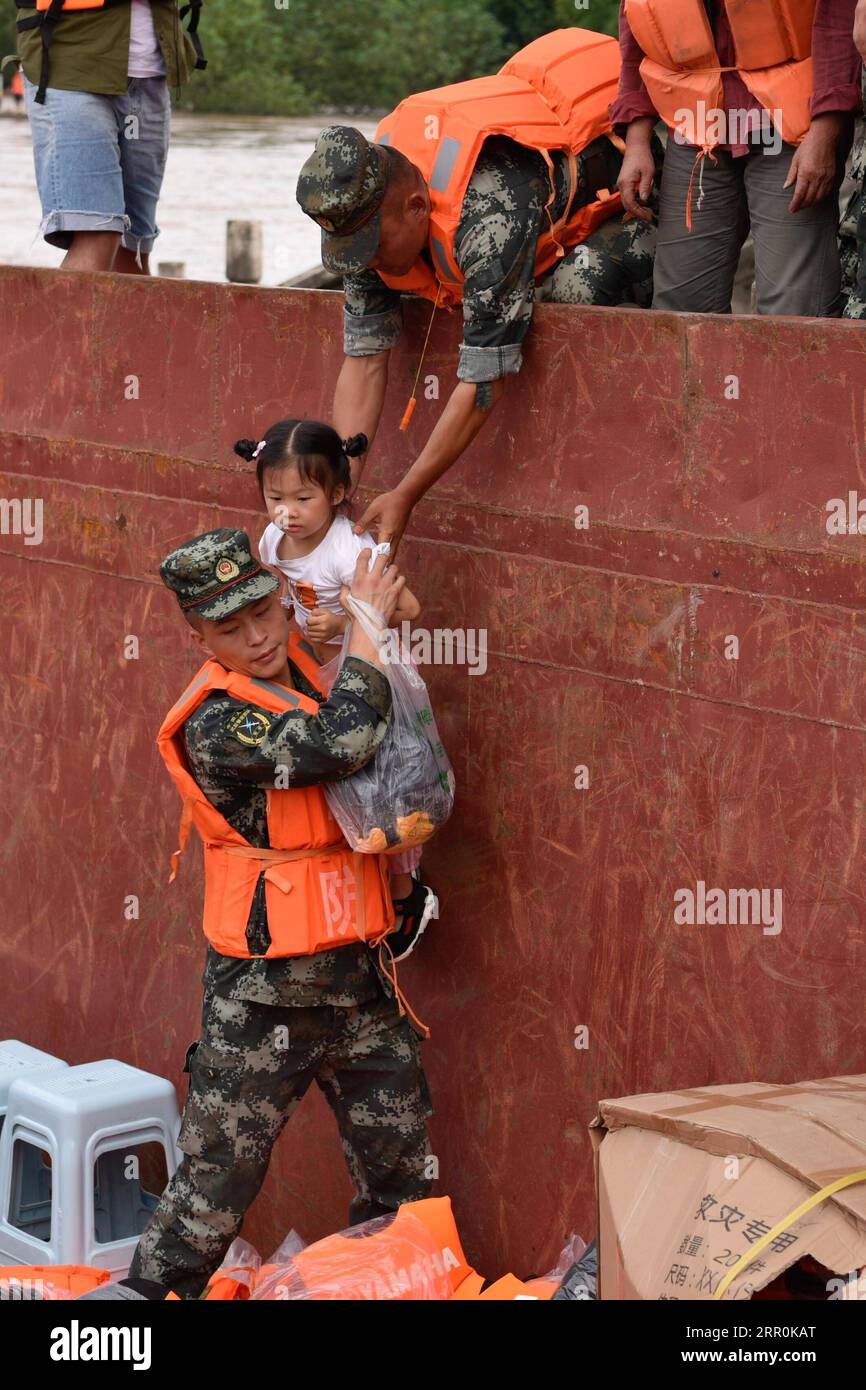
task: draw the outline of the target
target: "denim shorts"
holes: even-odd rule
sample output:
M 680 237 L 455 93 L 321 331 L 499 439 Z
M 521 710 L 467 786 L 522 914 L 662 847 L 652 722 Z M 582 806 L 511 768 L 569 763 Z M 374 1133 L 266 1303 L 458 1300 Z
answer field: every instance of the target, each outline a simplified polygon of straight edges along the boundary
M 37 185 L 43 214 L 40 230 L 48 243 L 68 250 L 75 230 L 121 232 L 123 246 L 137 253 L 149 253 L 159 232 L 155 215 L 169 146 L 171 106 L 165 77 L 129 78 L 126 94 L 105 95 L 48 87 L 44 105 L 34 103 L 37 87 L 24 76 L 24 86 L 32 138 Z

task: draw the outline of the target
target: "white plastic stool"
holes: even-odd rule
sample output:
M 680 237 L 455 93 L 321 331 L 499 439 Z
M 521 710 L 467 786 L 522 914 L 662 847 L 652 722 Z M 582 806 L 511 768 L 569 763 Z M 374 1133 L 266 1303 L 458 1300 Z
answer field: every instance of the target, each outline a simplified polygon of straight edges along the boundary
M 6 1112 L 9 1088 L 13 1082 L 29 1072 L 44 1070 L 67 1068 L 67 1063 L 61 1059 L 17 1040 L 1 1040 L 0 1045 L 0 1131 L 2 1131 L 3 1119 Z
M 0 1041 L 0 1137 L 4 1125 L 9 1092 L 13 1082 L 41 1071 L 67 1069 L 67 1063 L 61 1059 L 17 1040 Z M 30 1208 L 50 1198 L 51 1170 L 36 1161 L 26 1164 L 22 1179 L 22 1199 Z
M 162 1146 L 169 1178 L 183 1157 L 176 1145 L 180 1123 L 175 1089 L 170 1081 L 115 1060 L 104 1060 L 46 1072 L 26 1073 L 9 1085 L 6 1120 L 0 1139 L 0 1264 L 83 1264 L 106 1268 L 120 1278 L 126 1273 L 139 1237 L 161 1194 L 146 1191 L 140 1182 L 137 1163 L 130 1162 L 139 1146 L 154 1142 Z

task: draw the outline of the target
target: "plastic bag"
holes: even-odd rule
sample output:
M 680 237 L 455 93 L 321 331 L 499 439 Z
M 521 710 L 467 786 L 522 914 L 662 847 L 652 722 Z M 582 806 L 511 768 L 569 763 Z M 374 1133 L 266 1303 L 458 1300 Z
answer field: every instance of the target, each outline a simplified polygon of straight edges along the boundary
M 562 1275 L 559 1288 L 554 1295 L 553 1301 L 591 1301 L 597 1299 L 598 1255 L 596 1243 L 594 1239 L 590 1244 Z
M 328 804 L 352 849 L 364 853 L 396 853 L 426 841 L 450 816 L 454 799 L 454 775 L 436 727 L 426 686 L 398 633 L 387 628 L 381 614 L 371 605 L 350 597 L 345 604 L 380 650 L 393 698 L 390 726 L 377 754 L 366 766 L 344 780 L 324 784 Z M 327 686 L 347 655 L 352 625 L 347 629 L 339 662 L 330 663 L 320 671 Z
M 404 1209 L 398 1222 L 391 1216 L 379 1217 L 313 1243 L 282 1262 L 262 1266 L 252 1294 L 252 1300 L 267 1301 L 393 1301 L 444 1301 L 451 1297 L 451 1283 L 437 1238 L 420 1219 Z
M 262 1263 L 261 1257 L 253 1246 L 239 1236 L 232 1243 L 226 1253 L 221 1264 L 210 1278 L 204 1296 L 206 1300 L 224 1300 L 248 1298 Z

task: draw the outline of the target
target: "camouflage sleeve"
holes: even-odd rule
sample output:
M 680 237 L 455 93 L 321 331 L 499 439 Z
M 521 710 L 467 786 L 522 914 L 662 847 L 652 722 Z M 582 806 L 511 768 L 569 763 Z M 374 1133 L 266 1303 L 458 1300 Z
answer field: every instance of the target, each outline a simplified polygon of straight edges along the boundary
M 345 297 L 344 316 L 344 350 L 347 356 L 371 355 L 394 347 L 400 338 L 403 323 L 400 293 L 387 287 L 375 271 L 369 270 L 358 274 L 345 276 L 343 284 Z
M 536 163 L 527 158 L 528 152 L 517 150 L 510 141 L 489 140 L 474 170 L 464 198 L 455 244 L 455 256 L 464 276 L 464 331 L 457 373 L 459 379 L 468 382 L 489 382 L 519 371 L 522 361 L 521 344 L 531 324 L 534 300 L 535 253 L 549 188 Z
M 390 684 L 380 670 L 357 658 L 347 657 L 328 698 L 314 715 L 298 709 L 278 714 L 227 697 L 211 698 L 185 722 L 184 736 L 191 769 L 204 788 L 241 786 L 261 789 L 290 786 L 306 786 L 347 777 L 372 759 L 387 731 L 391 708 Z

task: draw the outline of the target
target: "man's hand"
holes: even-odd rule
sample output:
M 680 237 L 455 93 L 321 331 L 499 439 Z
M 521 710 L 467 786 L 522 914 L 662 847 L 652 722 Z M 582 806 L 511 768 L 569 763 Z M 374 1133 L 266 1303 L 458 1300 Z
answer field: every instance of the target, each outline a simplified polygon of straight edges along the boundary
M 389 626 L 401 592 L 405 585 L 405 577 L 399 573 L 390 556 L 380 554 L 376 559 L 372 569 L 369 568 L 372 552 L 368 547 L 359 553 L 350 589 L 351 596 L 369 604 L 381 614 Z
M 653 124 L 651 118 L 641 118 L 630 123 L 626 136 L 626 150 L 617 184 L 625 211 L 644 221 L 653 221 L 653 212 L 645 205 L 651 196 L 655 175 L 655 164 L 651 147 Z
M 389 541 L 391 548 L 390 559 L 394 558 L 399 544 L 411 514 L 413 503 L 410 497 L 398 487 L 376 498 L 368 507 L 354 527 L 355 534 L 359 534 L 375 525 L 379 543 Z
M 832 192 L 836 176 L 836 150 L 842 127 L 842 118 L 833 113 L 815 117 L 809 130 L 795 152 L 784 188 L 795 185 L 793 197 L 788 210 L 793 213 L 821 201 Z
M 313 642 L 322 643 L 328 642 L 332 637 L 342 634 L 345 630 L 348 621 L 347 617 L 334 614 L 326 609 L 318 607 L 310 611 L 306 628 L 307 635 Z
M 862 58 L 866 61 L 866 0 L 858 0 L 855 14 L 853 36 L 855 45 Z

